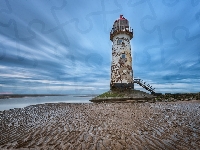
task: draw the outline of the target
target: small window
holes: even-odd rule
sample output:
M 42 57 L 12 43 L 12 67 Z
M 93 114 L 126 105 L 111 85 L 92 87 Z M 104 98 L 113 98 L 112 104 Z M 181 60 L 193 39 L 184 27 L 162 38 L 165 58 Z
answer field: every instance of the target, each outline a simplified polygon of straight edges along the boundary
M 122 54 L 122 58 L 126 58 L 126 55 L 124 54 Z
M 118 39 L 117 44 L 120 45 L 122 44 L 123 40 L 124 39 Z

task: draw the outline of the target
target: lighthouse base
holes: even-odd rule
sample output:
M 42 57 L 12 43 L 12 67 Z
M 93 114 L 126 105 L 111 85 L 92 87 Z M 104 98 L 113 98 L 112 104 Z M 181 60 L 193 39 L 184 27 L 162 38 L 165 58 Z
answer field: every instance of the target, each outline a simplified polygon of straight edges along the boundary
M 114 89 L 126 90 L 127 89 L 134 89 L 134 83 L 112 83 L 114 84 L 110 84 L 110 88 L 111 90 Z
M 129 89 L 125 90 L 113 89 L 98 96 L 93 98 L 89 101 L 97 103 L 102 102 L 116 102 L 125 103 L 129 102 L 133 103 L 138 102 L 154 102 L 156 97 L 156 96 L 153 95 L 145 92 L 143 91 L 133 89 L 127 90 Z

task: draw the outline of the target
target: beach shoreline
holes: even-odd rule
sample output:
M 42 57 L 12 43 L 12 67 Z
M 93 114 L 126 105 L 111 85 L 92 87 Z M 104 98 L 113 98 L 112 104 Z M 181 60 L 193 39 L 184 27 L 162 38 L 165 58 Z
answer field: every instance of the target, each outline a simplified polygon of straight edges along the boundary
M 149 103 L 87 103 L 83 104 L 79 103 L 52 103 L 33 105 L 21 108 L 6 110 L 0 112 L 0 149 L 16 149 L 20 148 L 39 149 L 102 149 L 172 149 L 198 149 L 200 146 L 200 100 L 193 100 L 191 101 L 163 102 Z
M 0 99 L 4 99 L 17 98 L 33 97 L 38 97 L 53 96 L 67 96 L 67 94 L 63 95 L 65 94 L 0 94 Z

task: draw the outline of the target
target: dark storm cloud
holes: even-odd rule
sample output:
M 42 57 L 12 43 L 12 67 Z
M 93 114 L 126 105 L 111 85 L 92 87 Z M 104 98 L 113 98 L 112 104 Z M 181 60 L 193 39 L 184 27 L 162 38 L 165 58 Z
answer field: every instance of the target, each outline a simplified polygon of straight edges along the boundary
M 183 2 L 179 1 L 174 2 L 166 1 L 155 2 L 151 1 L 140 1 L 136 2 L 124 1 L 125 2 L 111 1 L 108 2 L 103 0 L 98 2 L 90 1 L 85 2 L 75 1 L 51 1 L 47 0 L 41 1 L 5 1 L 1 1 L 0 10 L 0 92 L 25 93 L 75 93 L 79 92 L 84 93 L 100 93 L 109 89 L 110 76 L 111 54 L 112 43 L 109 38 L 110 31 L 115 20 L 122 14 L 129 20 L 131 26 L 134 30 L 134 37 L 131 42 L 132 50 L 134 76 L 141 78 L 154 86 L 158 92 L 195 92 L 200 90 L 199 86 L 200 78 L 199 74 L 200 64 L 199 42 L 200 36 L 200 20 L 198 7 L 200 4 L 192 1 Z

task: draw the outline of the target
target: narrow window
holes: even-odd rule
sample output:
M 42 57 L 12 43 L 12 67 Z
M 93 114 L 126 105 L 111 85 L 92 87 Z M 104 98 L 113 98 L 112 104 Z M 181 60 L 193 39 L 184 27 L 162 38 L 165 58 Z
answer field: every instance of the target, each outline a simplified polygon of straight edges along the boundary
M 120 45 L 122 44 L 123 40 L 122 39 L 118 39 L 117 44 Z
M 124 54 L 122 54 L 122 58 L 126 58 L 126 55 Z

